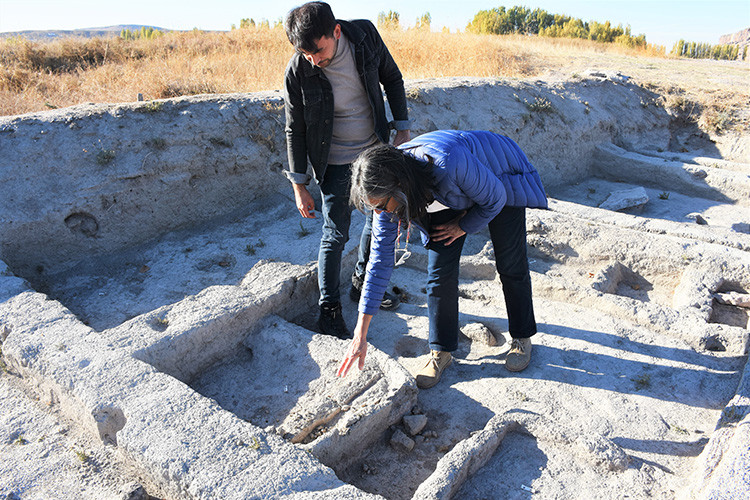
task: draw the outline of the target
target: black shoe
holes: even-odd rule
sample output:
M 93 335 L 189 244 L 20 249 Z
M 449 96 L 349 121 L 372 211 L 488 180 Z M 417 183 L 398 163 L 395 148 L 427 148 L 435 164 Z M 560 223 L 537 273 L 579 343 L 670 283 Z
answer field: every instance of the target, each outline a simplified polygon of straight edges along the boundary
M 335 303 L 333 304 L 322 304 L 320 307 L 320 315 L 318 321 L 318 326 L 320 333 L 335 336 L 341 339 L 351 339 L 349 330 L 347 328 L 342 315 L 342 308 L 340 303 Z
M 364 276 L 358 276 L 356 273 L 352 275 L 352 285 L 349 294 L 351 300 L 355 302 L 359 302 L 364 281 Z M 400 304 L 401 298 L 397 295 L 391 294 L 386 290 L 380 305 L 380 309 L 385 310 L 395 310 Z

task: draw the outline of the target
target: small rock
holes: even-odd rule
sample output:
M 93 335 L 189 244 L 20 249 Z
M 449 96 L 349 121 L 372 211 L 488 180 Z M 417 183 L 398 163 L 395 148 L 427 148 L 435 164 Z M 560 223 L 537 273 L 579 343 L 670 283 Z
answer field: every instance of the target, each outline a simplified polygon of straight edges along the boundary
M 737 306 L 739 307 L 750 308 L 750 294 L 741 294 L 737 292 L 729 292 L 725 293 L 718 293 L 714 294 L 714 297 L 719 303 L 729 305 Z
M 529 214 L 526 221 L 527 225 L 527 233 L 544 234 L 548 231 L 546 227 L 538 216 Z
M 575 439 L 575 443 L 586 456 L 590 462 L 604 470 L 619 472 L 626 470 L 629 464 L 629 457 L 622 449 L 610 440 L 598 435 L 582 435 Z
M 476 342 L 484 345 L 493 346 L 497 346 L 497 340 L 496 338 L 487 326 L 481 323 L 470 323 L 461 328 L 461 333 L 473 342 Z
M 422 410 L 421 406 L 418 404 L 412 408 L 411 413 L 417 415 L 415 414 L 420 414 L 424 413 Z
M 390 445 L 395 449 L 399 451 L 409 452 L 413 449 L 415 445 L 415 441 L 410 438 L 401 430 L 397 430 L 392 436 L 390 441 Z
M 701 214 L 695 212 L 686 215 L 686 218 L 693 220 L 698 224 L 701 225 L 708 225 L 707 221 L 703 218 Z
M 608 198 L 598 206 L 600 208 L 615 211 L 641 207 L 645 205 L 649 200 L 647 193 L 643 187 L 636 188 L 611 192 Z
M 403 423 L 408 433 L 412 436 L 414 436 L 418 434 L 424 429 L 427 424 L 427 417 L 424 415 L 407 415 L 403 417 Z
M 147 500 L 151 498 L 143 486 L 135 482 L 131 482 L 124 485 L 120 488 L 119 495 L 119 500 Z
M 378 470 L 374 467 L 369 465 L 370 464 L 363 463 L 362 466 L 362 470 L 364 474 L 369 475 L 373 475 L 377 474 Z

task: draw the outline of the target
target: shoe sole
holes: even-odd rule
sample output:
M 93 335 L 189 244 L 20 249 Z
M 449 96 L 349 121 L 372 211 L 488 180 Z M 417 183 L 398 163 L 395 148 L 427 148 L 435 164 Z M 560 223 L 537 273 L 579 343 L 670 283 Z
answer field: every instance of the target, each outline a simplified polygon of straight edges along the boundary
M 440 374 L 434 381 L 434 382 L 428 384 L 422 383 L 420 385 L 419 376 L 419 374 L 416 378 L 417 382 L 417 387 L 420 389 L 428 389 L 433 387 L 438 384 L 442 376 L 442 374 L 452 363 L 452 357 L 451 359 L 448 363 L 443 369 Z
M 381 303 L 380 308 L 381 310 L 388 311 L 392 311 L 398 309 L 399 305 L 400 307 L 400 302 L 398 302 L 394 305 L 392 305 L 386 306 Z
M 519 368 L 512 368 L 510 367 L 506 364 L 505 366 L 508 371 L 513 372 L 518 372 L 522 371 L 527 368 L 530 363 L 530 359 L 528 360 L 526 364 Z
M 318 332 L 320 334 L 331 336 L 342 340 L 347 340 L 353 338 L 351 334 L 347 334 L 346 336 L 342 336 L 334 333 L 329 333 L 324 331 L 319 322 L 318 322 L 316 326 L 317 326 Z

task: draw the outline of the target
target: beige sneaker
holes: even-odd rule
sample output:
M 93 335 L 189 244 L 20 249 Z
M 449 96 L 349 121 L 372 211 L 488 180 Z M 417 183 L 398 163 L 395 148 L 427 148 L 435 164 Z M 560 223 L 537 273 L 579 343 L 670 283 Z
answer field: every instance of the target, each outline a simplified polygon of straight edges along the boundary
M 518 372 L 524 370 L 530 362 L 531 356 L 532 346 L 530 338 L 512 338 L 511 348 L 506 358 L 505 367 L 512 372 Z
M 452 361 L 452 356 L 450 352 L 432 350 L 429 358 L 426 364 L 416 376 L 416 380 L 418 388 L 423 389 L 431 388 L 439 382 L 442 372 L 449 366 Z

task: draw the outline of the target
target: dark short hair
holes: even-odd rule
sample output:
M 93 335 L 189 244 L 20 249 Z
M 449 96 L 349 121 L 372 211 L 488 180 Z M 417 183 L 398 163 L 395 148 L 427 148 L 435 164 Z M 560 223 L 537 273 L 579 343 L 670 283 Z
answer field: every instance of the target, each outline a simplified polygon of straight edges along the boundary
M 332 37 L 336 26 L 337 22 L 330 7 L 327 3 L 314 1 L 306 3 L 289 11 L 286 17 L 284 25 L 288 39 L 295 49 L 299 51 L 313 52 L 317 48 L 315 42 L 323 37 Z
M 434 178 L 432 172 L 432 165 L 388 144 L 378 144 L 363 151 L 352 164 L 352 172 L 350 194 L 351 203 L 361 211 L 373 209 L 369 200 L 375 198 L 382 200 L 391 198 L 397 201 L 400 207 L 393 214 L 404 222 L 424 216 L 428 204 L 433 200 Z

